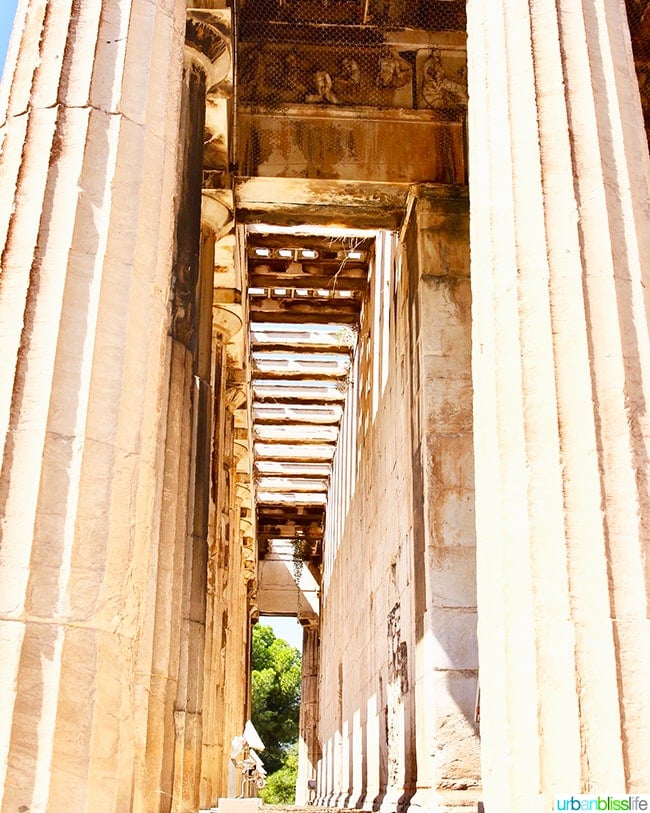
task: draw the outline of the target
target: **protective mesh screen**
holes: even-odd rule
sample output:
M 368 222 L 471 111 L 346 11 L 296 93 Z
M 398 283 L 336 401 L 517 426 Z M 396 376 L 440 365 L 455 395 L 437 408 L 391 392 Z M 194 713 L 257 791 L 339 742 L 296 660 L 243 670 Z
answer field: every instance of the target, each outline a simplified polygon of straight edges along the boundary
M 465 39 L 465 0 L 241 0 L 237 6 L 237 39 L 238 165 L 241 175 L 411 182 L 465 183 L 465 130 L 467 95 Z
M 332 0 L 321 2 L 306 0 L 246 0 L 238 5 L 238 98 L 241 103 L 278 107 L 289 105 L 364 106 L 387 109 L 437 109 L 443 118 L 456 118 L 466 99 L 465 55 L 449 45 L 449 32 L 465 32 L 465 0 L 423 0 L 417 3 L 401 0 Z M 438 38 L 427 37 L 424 32 L 439 32 Z
M 626 2 L 636 68 L 646 129 L 650 134 L 650 0 L 628 0 Z

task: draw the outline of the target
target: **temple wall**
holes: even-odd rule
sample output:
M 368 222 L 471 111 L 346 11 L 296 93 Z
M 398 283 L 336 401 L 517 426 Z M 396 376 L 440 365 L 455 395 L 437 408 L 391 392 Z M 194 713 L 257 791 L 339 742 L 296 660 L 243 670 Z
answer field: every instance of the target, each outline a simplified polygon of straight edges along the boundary
M 471 417 L 470 336 L 466 200 L 432 187 L 418 190 L 399 245 L 380 239 L 378 253 L 395 251 L 395 263 L 377 257 L 371 281 L 373 295 L 362 321 L 353 382 L 347 401 L 328 510 L 321 631 L 321 742 L 323 754 L 319 770 L 319 797 L 330 804 L 396 809 L 413 805 L 453 811 L 476 803 L 479 773 L 477 732 L 474 717 L 477 672 Z

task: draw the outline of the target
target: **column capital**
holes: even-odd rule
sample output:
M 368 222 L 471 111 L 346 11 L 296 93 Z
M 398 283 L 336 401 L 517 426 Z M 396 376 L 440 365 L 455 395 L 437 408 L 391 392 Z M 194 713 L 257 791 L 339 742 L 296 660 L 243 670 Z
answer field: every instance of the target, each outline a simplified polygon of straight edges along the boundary
M 230 9 L 195 9 L 189 8 L 187 14 L 185 41 L 186 47 L 186 56 L 193 64 L 200 65 L 206 76 L 206 87 L 209 94 L 229 98 L 232 93 L 233 79 L 232 34 L 232 17 Z

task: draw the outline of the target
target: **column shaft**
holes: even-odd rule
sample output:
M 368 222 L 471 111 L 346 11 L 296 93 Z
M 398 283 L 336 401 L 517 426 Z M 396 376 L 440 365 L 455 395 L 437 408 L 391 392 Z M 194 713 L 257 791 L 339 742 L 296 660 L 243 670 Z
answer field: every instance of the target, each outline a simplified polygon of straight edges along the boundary
M 150 813 L 169 811 L 172 803 L 174 754 L 176 742 L 174 715 L 178 685 L 182 627 L 181 623 L 188 513 L 192 436 L 191 413 L 192 383 L 192 356 L 184 345 L 170 338 L 171 351 L 170 378 L 166 433 L 162 444 L 164 449 L 163 491 L 160 509 L 161 513 L 157 560 L 153 575 L 155 592 L 151 599 L 151 641 L 143 648 L 145 652 L 140 683 L 143 705 L 147 707 L 146 740 L 144 745 L 142 769 L 138 773 L 136 785 L 136 809 Z
M 318 681 L 320 657 L 320 638 L 318 628 L 306 626 L 303 631 L 301 699 L 299 729 L 299 764 L 296 791 L 296 804 L 305 806 L 311 797 L 307 782 L 316 778 L 316 770 L 321 753 L 318 735 L 319 707 Z
M 201 268 L 201 192 L 206 79 L 203 71 L 196 66 L 188 49 L 183 77 L 183 88 L 179 137 L 182 155 L 182 184 L 176 228 L 174 309 L 172 331 L 174 336 L 186 346 L 192 357 L 194 373 L 189 401 L 192 429 L 186 524 L 180 539 L 184 539 L 184 561 L 180 618 L 175 621 L 180 627 L 179 671 L 174 711 L 176 731 L 172 810 L 176 813 L 193 813 L 199 806 L 202 740 L 203 672 L 207 578 L 207 532 L 210 485 L 210 446 L 212 438 L 212 389 L 209 381 L 198 375 L 199 324 L 205 322 L 210 333 L 212 314 L 211 301 L 202 303 L 201 271 L 205 271 L 212 282 L 213 268 Z M 210 375 L 209 365 L 202 365 L 204 374 Z
M 647 402 L 650 353 L 644 276 L 650 247 L 648 223 L 648 154 L 623 2 L 602 0 L 588 4 L 557 0 L 469 0 L 470 163 L 475 454 L 476 466 L 479 630 L 483 764 L 486 806 L 506 811 L 546 810 L 553 793 L 599 790 L 605 792 L 640 791 L 650 774 L 648 739 L 650 703 L 642 687 L 649 671 L 648 578 Z
M 0 805 L 3 809 L 120 811 L 131 809 L 136 740 L 136 654 L 145 622 L 143 601 L 153 552 L 150 535 L 159 487 L 156 466 L 167 374 L 166 340 L 177 169 L 175 145 L 178 123 L 185 4 L 134 0 L 114 6 L 91 0 L 84 3 L 28 2 L 21 6 L 25 31 L 14 43 L 1 94 L 0 217 L 0 323 L 1 361 L 0 421 L 2 545 L 0 556 L 0 685 L 4 691 L 0 732 Z

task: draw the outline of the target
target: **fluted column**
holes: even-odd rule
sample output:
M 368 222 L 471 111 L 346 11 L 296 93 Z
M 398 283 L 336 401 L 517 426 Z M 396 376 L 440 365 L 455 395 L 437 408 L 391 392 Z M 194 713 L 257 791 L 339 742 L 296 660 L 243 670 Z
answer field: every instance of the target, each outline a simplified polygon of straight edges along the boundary
M 180 644 L 178 678 L 174 710 L 175 734 L 173 797 L 171 810 L 175 813 L 191 813 L 198 808 L 201 769 L 203 692 L 203 668 L 207 583 L 207 532 L 209 508 L 212 423 L 212 398 L 210 352 L 213 268 L 210 263 L 201 262 L 201 198 L 206 80 L 205 72 L 188 46 L 186 53 L 181 111 L 180 148 L 183 156 L 182 173 L 183 180 L 176 227 L 175 288 L 173 339 L 192 353 L 194 372 L 191 391 L 185 393 L 186 410 L 191 414 L 192 430 L 186 525 L 179 539 L 184 548 L 184 560 L 180 617 L 175 622 L 180 625 Z M 207 331 L 207 347 L 202 338 Z
M 648 400 L 650 396 L 647 298 L 650 245 L 648 152 L 623 3 L 618 0 L 470 0 L 468 6 L 471 235 L 473 306 L 473 353 L 482 747 L 486 809 L 515 813 L 548 810 L 554 793 L 644 791 L 650 776 L 650 696 L 647 691 L 650 657 L 648 618 Z
M 190 472 L 192 444 L 192 425 L 190 403 L 192 392 L 192 356 L 185 346 L 169 337 L 170 353 L 170 374 L 166 431 L 160 445 L 163 453 L 163 484 L 157 545 L 158 557 L 152 569 L 153 593 L 148 613 L 151 630 L 141 649 L 138 683 L 136 689 L 142 709 L 146 711 L 146 737 L 141 752 L 141 761 L 136 770 L 136 781 L 134 810 L 149 813 L 167 813 L 171 810 L 176 739 L 174 714 L 178 684 L 181 647 L 183 587 L 186 555 Z
M 224 635 L 227 616 L 223 578 L 225 563 L 223 548 L 228 546 L 229 531 L 226 511 L 227 487 L 224 460 L 231 454 L 232 436 L 227 426 L 229 414 L 225 407 L 225 374 L 227 361 L 225 345 L 215 340 L 214 351 L 216 376 L 214 382 L 215 397 L 214 436 L 212 447 L 212 472 L 213 514 L 209 538 L 209 548 L 207 573 L 205 679 L 206 693 L 204 713 L 204 736 L 202 762 L 201 808 L 209 808 L 218 799 L 223 785 L 227 786 L 224 763 L 229 754 L 229 749 L 223 729 L 224 709 Z
M 7 67 L 0 99 L 0 244 L 2 271 L 0 286 L 0 421 L 2 543 L 0 549 L 0 805 L 2 810 L 60 811 L 131 810 L 138 720 L 135 686 L 136 656 L 145 623 L 144 608 L 159 487 L 157 446 L 165 416 L 166 354 L 177 165 L 177 138 L 185 4 L 168 0 L 53 2 L 32 1 L 22 4 L 24 34 Z
M 311 797 L 307 782 L 316 778 L 316 770 L 321 754 L 320 744 L 318 736 L 319 708 L 319 690 L 320 638 L 318 626 L 303 626 L 302 672 L 299 732 L 299 764 L 296 788 L 296 804 L 305 806 Z

